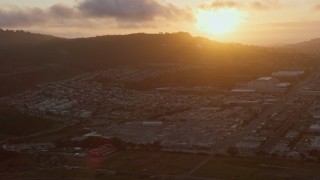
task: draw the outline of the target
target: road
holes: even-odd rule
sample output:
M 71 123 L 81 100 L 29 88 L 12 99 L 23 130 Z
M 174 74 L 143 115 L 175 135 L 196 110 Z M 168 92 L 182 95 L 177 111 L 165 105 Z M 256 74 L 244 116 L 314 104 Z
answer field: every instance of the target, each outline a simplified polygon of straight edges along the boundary
M 226 139 L 217 143 L 213 148 L 210 156 L 192 169 L 192 170 L 188 172 L 188 175 L 192 175 L 194 173 L 204 165 L 208 162 L 213 159 L 215 154 L 224 154 L 230 146 L 232 146 L 242 140 L 244 136 L 246 136 L 248 132 L 250 132 L 254 130 L 263 122 L 267 120 L 269 115 L 274 112 L 276 112 L 283 108 L 283 104 L 277 104 L 262 113 L 258 119 L 252 122 L 248 125 L 242 129 L 240 129 Z
M 278 137 L 283 137 L 292 125 L 296 124 L 294 123 L 300 118 L 296 118 L 300 115 L 301 112 L 300 111 L 296 111 L 290 115 L 280 126 L 276 132 L 272 135 L 272 137 L 267 140 L 262 147 L 262 148 L 265 152 L 269 152 L 274 145 L 275 145 L 282 139 Z

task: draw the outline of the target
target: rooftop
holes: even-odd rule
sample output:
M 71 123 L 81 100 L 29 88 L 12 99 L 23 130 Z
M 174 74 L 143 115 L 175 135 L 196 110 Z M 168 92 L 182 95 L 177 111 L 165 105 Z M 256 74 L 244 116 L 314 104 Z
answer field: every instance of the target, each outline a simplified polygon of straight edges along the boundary
M 320 131 L 320 125 L 318 124 L 313 124 L 315 125 L 311 125 L 309 128 L 309 131 Z
M 272 76 L 276 76 L 280 77 L 281 76 L 285 77 L 286 76 L 288 77 L 293 76 L 291 77 L 299 76 L 304 74 L 304 71 L 280 71 L 272 73 Z
M 268 81 L 274 79 L 271 77 L 262 77 L 257 80 L 265 81 Z
M 317 136 L 313 141 L 311 145 L 312 148 L 320 148 L 320 136 Z

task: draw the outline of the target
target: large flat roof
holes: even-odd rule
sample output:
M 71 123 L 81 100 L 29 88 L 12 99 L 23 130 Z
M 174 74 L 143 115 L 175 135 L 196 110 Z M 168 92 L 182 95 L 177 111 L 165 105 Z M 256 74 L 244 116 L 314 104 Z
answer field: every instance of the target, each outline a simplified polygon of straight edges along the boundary
M 270 77 L 262 77 L 257 80 L 260 80 L 265 81 L 272 80 L 274 78 Z
M 272 76 L 276 76 L 281 77 L 281 76 L 286 77 L 286 76 L 288 77 L 292 76 L 290 77 L 294 77 L 302 75 L 306 72 L 303 71 L 277 71 L 279 72 L 274 72 L 273 71 Z
M 309 131 L 320 131 L 320 125 L 316 124 L 313 124 L 315 125 L 312 125 L 309 127 Z
M 231 92 L 236 93 L 252 93 L 257 91 L 253 89 L 239 89 L 241 88 L 237 89 L 236 87 L 236 89 L 232 89 Z
M 312 148 L 320 148 L 320 136 L 317 136 L 313 141 L 311 145 Z

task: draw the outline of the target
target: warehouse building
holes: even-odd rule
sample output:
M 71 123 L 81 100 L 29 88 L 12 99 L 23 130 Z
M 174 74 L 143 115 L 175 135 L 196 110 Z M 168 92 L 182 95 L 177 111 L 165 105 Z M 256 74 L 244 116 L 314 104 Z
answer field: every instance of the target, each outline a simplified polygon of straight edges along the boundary
M 275 77 L 298 77 L 304 75 L 305 72 L 303 71 L 280 71 L 272 73 L 272 76 Z
M 250 89 L 254 89 L 258 91 L 271 90 L 272 90 L 276 89 L 278 84 L 280 83 L 279 80 L 276 79 L 271 77 L 263 77 L 261 78 L 260 78 L 256 80 L 249 82 L 248 86 L 249 86 Z
M 315 137 L 315 138 L 312 142 L 310 148 L 316 150 L 320 150 L 320 136 L 319 136 Z
M 314 133 L 320 133 L 320 125 L 318 124 L 313 124 L 315 125 L 311 125 L 309 128 L 309 132 Z

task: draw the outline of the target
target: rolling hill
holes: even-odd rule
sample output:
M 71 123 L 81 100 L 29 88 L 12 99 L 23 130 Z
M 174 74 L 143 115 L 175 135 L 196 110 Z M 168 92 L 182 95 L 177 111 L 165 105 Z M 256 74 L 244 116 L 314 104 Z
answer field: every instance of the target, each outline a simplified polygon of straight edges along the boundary
M 69 77 L 75 74 L 87 71 L 102 70 L 117 66 L 145 66 L 157 64 L 203 65 L 211 69 L 206 70 L 206 76 L 221 76 L 221 72 L 225 76 L 233 77 L 237 73 L 253 76 L 268 75 L 271 71 L 281 69 L 290 66 L 314 67 L 316 60 L 298 52 L 284 52 L 274 48 L 269 48 L 230 43 L 222 43 L 210 40 L 200 37 L 194 37 L 187 33 L 181 32 L 168 34 L 147 34 L 141 33 L 125 35 L 110 35 L 87 38 L 67 39 L 50 36 L 19 31 L 0 31 L 0 52 L 0 83 L 8 85 L 0 88 L 0 95 L 14 93 L 14 92 L 33 87 L 39 83 L 58 80 Z
M 296 51 L 308 54 L 316 55 L 320 55 L 320 38 L 315 38 L 317 39 L 314 39 L 307 41 L 294 44 L 284 46 L 283 48 L 294 51 Z
M 32 45 L 44 43 L 55 39 L 60 39 L 60 38 L 48 35 L 36 34 L 28 32 L 22 31 L 23 30 L 18 31 L 8 30 L 4 30 L 0 29 L 0 46 L 6 46 L 15 45 L 13 46 L 22 45 Z

